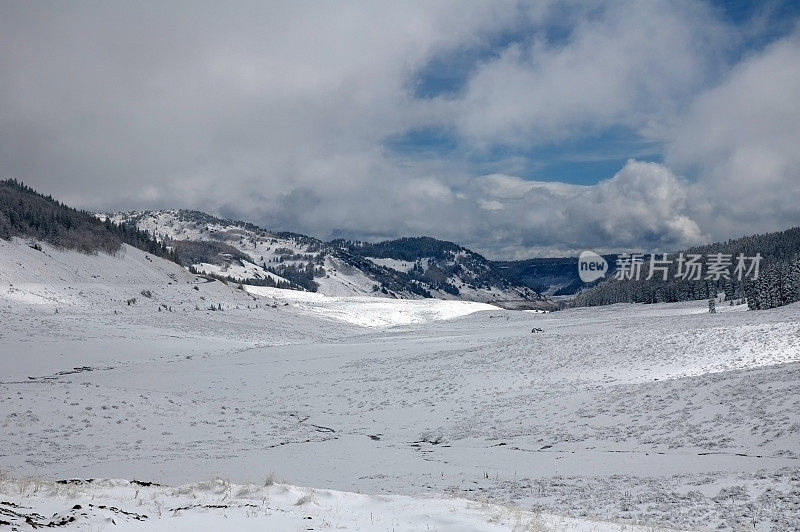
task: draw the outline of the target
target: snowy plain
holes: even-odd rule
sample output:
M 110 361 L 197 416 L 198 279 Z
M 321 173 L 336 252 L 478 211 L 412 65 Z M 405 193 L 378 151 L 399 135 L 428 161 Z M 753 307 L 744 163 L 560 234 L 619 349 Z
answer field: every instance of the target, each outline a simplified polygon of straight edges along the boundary
M 476 302 L 321 296 L 308 293 L 229 285 L 195 276 L 180 267 L 128 247 L 116 256 L 90 256 L 43 247 L 41 252 L 18 240 L 0 243 L 0 421 L 0 521 L 25 523 L 10 514 L 74 517 L 69 526 L 190 529 L 222 527 L 283 530 L 347 528 L 365 530 L 634 530 L 644 527 L 696 530 L 725 529 L 800 530 L 800 305 L 753 313 L 724 302 L 712 316 L 703 302 L 654 305 L 622 305 L 539 314 L 503 310 Z

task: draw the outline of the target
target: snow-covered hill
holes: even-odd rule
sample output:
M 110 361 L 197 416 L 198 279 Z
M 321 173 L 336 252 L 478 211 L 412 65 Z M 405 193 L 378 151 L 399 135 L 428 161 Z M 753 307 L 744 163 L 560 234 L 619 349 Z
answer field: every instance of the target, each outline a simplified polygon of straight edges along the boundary
M 71 250 L 60 250 L 47 243 L 14 238 L 9 241 L 0 239 L 0 317 L 0 339 L 14 343 L 14 361 L 5 361 L 4 378 L 23 378 L 71 370 L 75 366 L 93 365 L 97 361 L 146 359 L 173 347 L 188 355 L 323 339 L 329 340 L 353 332 L 341 328 L 342 324 L 377 327 L 452 318 L 494 307 L 481 303 L 427 299 L 410 302 L 396 299 L 360 298 L 364 303 L 307 292 L 254 286 L 243 287 L 191 273 L 180 265 L 124 244 L 117 254 L 86 254 Z M 26 339 L 28 333 L 12 334 L 27 329 L 33 324 L 51 326 L 60 333 L 45 342 L 31 342 Z M 113 351 L 99 347 L 105 342 L 97 334 L 97 319 L 113 330 L 126 330 L 115 342 Z M 71 339 L 80 339 L 80 344 L 71 344 Z
M 255 285 L 300 288 L 331 296 L 365 296 L 396 298 L 418 298 L 427 297 L 485 302 L 523 302 L 529 307 L 548 308 L 550 303 L 528 288 L 510 281 L 497 273 L 490 262 L 479 255 L 457 245 L 432 239 L 404 239 L 374 245 L 340 240 L 328 243 L 304 235 L 271 232 L 245 222 L 221 219 L 196 211 L 178 210 L 102 214 L 117 223 L 133 224 L 140 229 L 148 231 L 177 250 L 182 263 L 200 272 L 221 276 Z

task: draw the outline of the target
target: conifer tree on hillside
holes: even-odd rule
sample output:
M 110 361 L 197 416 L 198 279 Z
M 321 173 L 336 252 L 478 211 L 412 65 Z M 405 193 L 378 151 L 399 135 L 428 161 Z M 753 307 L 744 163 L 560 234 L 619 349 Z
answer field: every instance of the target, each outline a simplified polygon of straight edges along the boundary
M 665 301 L 670 302 L 706 299 L 719 292 L 724 292 L 726 300 L 746 299 L 750 310 L 767 309 L 800 301 L 800 265 L 797 260 L 800 253 L 800 226 L 778 232 L 751 236 L 684 250 L 684 254 L 696 254 L 704 256 L 721 253 L 729 255 L 734 259 L 740 255 L 753 258 L 758 253 L 761 258 L 758 276 L 735 275 L 732 269 L 730 278 L 694 280 L 679 278 L 674 263 L 669 269 L 667 282 L 661 279 L 620 281 L 609 279 L 579 293 L 572 302 L 572 306 L 590 306 L 629 302 L 648 303 Z
M 148 233 L 130 225 L 115 224 L 108 220 L 102 221 L 91 213 L 66 206 L 50 196 L 44 196 L 33 189 L 14 179 L 0 180 L 0 238 L 9 239 L 13 237 L 30 238 L 46 242 L 58 248 L 71 249 L 90 254 L 101 252 L 113 254 L 125 243 L 154 255 L 174 260 L 174 255 L 164 244 L 156 241 Z

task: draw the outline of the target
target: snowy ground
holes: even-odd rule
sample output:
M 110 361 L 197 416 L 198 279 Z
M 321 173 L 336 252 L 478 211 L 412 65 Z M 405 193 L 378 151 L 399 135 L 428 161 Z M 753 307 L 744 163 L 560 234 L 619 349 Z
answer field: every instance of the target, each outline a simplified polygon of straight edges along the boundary
M 426 299 L 405 300 L 389 299 L 381 297 L 332 297 L 309 292 L 301 292 L 265 287 L 247 286 L 246 291 L 252 294 L 273 299 L 278 302 L 290 305 L 311 317 L 321 318 L 371 328 L 413 324 L 418 323 L 425 324 L 433 321 L 450 319 L 467 315 L 480 311 L 497 310 L 493 305 L 469 301 Z
M 571 530 L 577 532 L 591 532 L 604 530 L 637 532 L 644 529 L 623 523 L 582 519 L 521 510 L 515 507 L 444 496 L 367 495 L 330 490 L 305 488 L 268 482 L 257 485 L 236 485 L 221 479 L 173 487 L 169 487 L 134 481 L 68 479 L 57 482 L 30 480 L 0 481 L 0 493 L 17 501 L 0 501 L 0 524 L 19 530 L 63 527 L 96 530 L 164 530 L 209 531 L 228 530 L 289 531 L 293 530 L 438 531 L 478 532 Z
M 530 520 L 533 529 L 612 529 L 622 523 L 682 529 L 727 529 L 792 530 L 800 527 L 800 305 L 753 313 L 721 303 L 717 315 L 709 315 L 703 302 L 666 305 L 624 305 L 541 314 L 507 311 L 472 303 L 321 298 L 295 292 L 247 292 L 192 276 L 180 268 L 128 248 L 124 257 L 88 257 L 0 241 L 0 461 L 7 479 L 0 486 L 0 521 L 15 504 L 49 518 L 89 501 L 157 519 L 196 496 L 193 511 L 179 511 L 169 526 L 191 528 L 192 520 L 243 519 L 235 526 L 259 526 L 257 517 L 286 518 L 289 529 L 343 526 L 365 529 L 511 529 L 516 518 Z M 139 486 L 141 506 L 124 481 L 53 485 L 54 479 L 127 478 L 185 487 Z M 200 483 L 219 477 L 235 483 L 225 508 L 215 508 L 222 488 Z M 315 503 L 296 505 L 302 489 L 287 485 L 314 486 Z M 110 515 L 95 508 L 83 519 L 97 524 Z M 262 487 L 270 475 L 282 480 L 281 486 Z M 126 527 L 142 523 L 125 517 Z

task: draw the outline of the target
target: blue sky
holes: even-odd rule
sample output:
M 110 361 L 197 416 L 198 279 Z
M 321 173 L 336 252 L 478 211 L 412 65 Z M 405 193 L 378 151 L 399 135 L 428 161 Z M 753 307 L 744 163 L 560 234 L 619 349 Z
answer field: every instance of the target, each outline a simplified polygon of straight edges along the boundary
M 511 172 L 530 180 L 555 181 L 586 185 L 610 178 L 631 158 L 652 162 L 663 162 L 663 142 L 643 137 L 631 128 L 615 126 L 553 143 L 545 143 L 532 149 L 516 149 L 501 145 L 476 155 L 462 144 L 456 131 L 446 128 L 427 128 L 409 131 L 385 138 L 385 147 L 400 156 L 444 157 L 456 159 L 477 173 Z M 497 57 L 501 51 L 514 44 L 526 45 L 534 36 L 542 36 L 552 46 L 562 45 L 570 39 L 572 27 L 552 24 L 540 27 L 523 27 L 489 36 L 482 42 L 474 46 L 449 50 L 431 59 L 411 80 L 414 96 L 421 99 L 457 97 L 465 88 L 471 74 L 479 64 Z M 719 0 L 709 3 L 721 19 L 740 29 L 735 45 L 726 49 L 725 60 L 732 65 L 793 31 L 800 16 L 800 2 L 783 0 L 768 2 L 742 0 L 728 1 Z
M 652 162 L 662 162 L 661 143 L 641 137 L 627 127 L 611 127 L 600 132 L 526 149 L 495 145 L 491 150 L 472 153 L 469 148 L 460 146 L 458 135 L 453 130 L 430 128 L 411 131 L 385 139 L 385 146 L 398 157 L 413 156 L 456 159 L 477 174 L 510 173 L 532 180 L 563 182 L 582 185 L 593 184 L 612 176 L 631 158 Z

